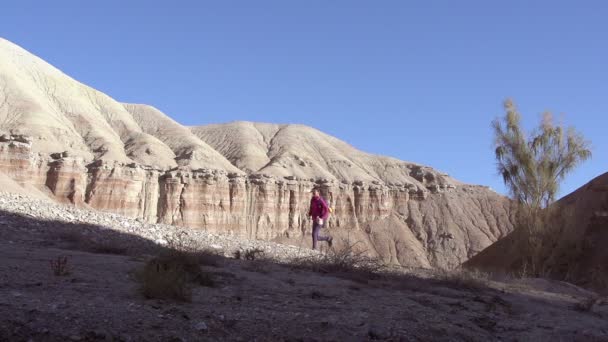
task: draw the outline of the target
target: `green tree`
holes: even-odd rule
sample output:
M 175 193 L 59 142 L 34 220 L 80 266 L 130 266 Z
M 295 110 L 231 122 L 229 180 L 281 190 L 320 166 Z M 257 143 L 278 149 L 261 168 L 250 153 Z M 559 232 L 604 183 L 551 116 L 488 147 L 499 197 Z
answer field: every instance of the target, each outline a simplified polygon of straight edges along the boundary
M 512 100 L 508 99 L 503 103 L 506 113 L 504 118 L 494 120 L 492 124 L 495 136 L 495 153 L 497 161 L 497 168 L 510 192 L 514 200 L 521 204 L 535 208 L 546 208 L 555 201 L 555 197 L 559 190 L 559 186 L 567 174 L 574 170 L 580 164 L 591 157 L 591 152 L 588 141 L 572 127 L 566 129 L 561 125 L 555 125 L 551 113 L 545 113 L 539 127 L 528 136 L 521 126 L 521 116 Z

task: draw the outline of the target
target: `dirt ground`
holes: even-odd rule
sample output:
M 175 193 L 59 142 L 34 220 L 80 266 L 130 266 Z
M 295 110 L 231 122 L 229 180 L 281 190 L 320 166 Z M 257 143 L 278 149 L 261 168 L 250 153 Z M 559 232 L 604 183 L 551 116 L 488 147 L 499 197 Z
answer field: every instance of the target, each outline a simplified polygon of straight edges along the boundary
M 288 266 L 259 261 L 222 259 L 216 267 L 204 266 L 205 271 L 212 273 L 217 282 L 215 287 L 195 287 L 191 302 L 184 303 L 143 298 L 133 272 L 142 267 L 147 256 L 101 254 L 61 248 L 61 241 L 50 242 L 34 236 L 29 242 L 22 235 L 19 241 L 0 241 L 0 340 L 7 341 L 307 341 L 355 341 L 378 340 L 401 341 L 608 341 L 608 309 L 600 302 L 588 311 L 579 307 L 590 294 L 586 291 L 567 285 L 541 281 L 490 282 L 491 289 L 467 288 L 466 284 L 443 282 L 412 276 L 401 279 L 350 280 L 345 277 L 299 270 Z M 69 275 L 55 276 L 49 263 L 59 256 L 68 256 Z

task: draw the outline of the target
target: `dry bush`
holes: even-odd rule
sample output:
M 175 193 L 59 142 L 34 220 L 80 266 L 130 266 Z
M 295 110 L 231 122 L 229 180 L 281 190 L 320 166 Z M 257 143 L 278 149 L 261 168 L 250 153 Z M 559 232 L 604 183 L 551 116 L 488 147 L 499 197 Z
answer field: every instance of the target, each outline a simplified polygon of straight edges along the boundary
M 114 243 L 110 241 L 105 241 L 103 242 L 91 242 L 84 245 L 84 249 L 93 253 L 100 254 L 126 255 L 130 253 L 127 247 Z
M 81 232 L 77 230 L 73 229 L 62 229 L 58 231 L 53 231 L 52 234 L 54 237 L 66 242 L 77 244 L 82 242 L 85 238 Z
M 197 285 L 209 287 L 214 287 L 216 283 L 211 273 L 205 272 L 200 267 L 202 261 L 209 261 L 207 254 L 194 254 L 178 251 L 170 251 L 160 256 L 153 259 L 146 263 L 142 270 L 137 275 L 137 279 L 140 283 L 140 291 L 146 298 L 169 299 L 181 301 L 190 301 L 192 293 L 192 285 Z
M 270 257 L 266 256 L 264 250 L 257 248 L 253 248 L 242 251 L 237 249 L 233 254 L 235 259 L 240 260 L 244 259 L 250 262 L 243 265 L 243 269 L 248 271 L 266 274 L 270 272 L 269 265 L 279 262 Z
M 237 250 L 233 252 L 233 257 L 238 260 L 241 260 L 243 256 L 243 252 L 241 250 Z
M 96 239 L 92 236 L 88 236 L 85 232 L 87 231 L 83 229 L 63 229 L 58 232 L 54 232 L 53 236 L 69 244 L 68 248 L 88 252 L 100 254 L 105 254 L 126 255 L 130 253 L 127 243 L 118 239 L 111 239 L 107 238 L 103 239 Z
M 267 274 L 271 271 L 270 270 L 269 266 L 273 261 L 269 259 L 264 259 L 266 260 L 253 260 L 243 266 L 243 270 L 259 273 Z
M 167 246 L 169 250 L 169 255 L 173 257 L 178 256 L 183 259 L 186 259 L 201 265 L 216 267 L 221 266 L 221 262 L 224 258 L 216 252 L 200 246 L 200 243 L 189 237 L 187 232 L 181 231 L 170 238 L 167 238 L 168 242 Z
M 381 259 L 367 256 L 367 251 L 363 250 L 357 250 L 356 245 L 359 243 L 351 243 L 345 241 L 342 248 L 330 248 L 327 253 L 322 255 L 297 259 L 291 262 L 290 265 L 295 268 L 309 270 L 315 272 L 332 274 L 338 276 L 352 280 L 364 282 L 371 279 L 376 279 L 387 269 L 385 264 Z
M 152 260 L 145 265 L 143 269 L 138 275 L 138 279 L 140 283 L 140 290 L 144 297 L 150 299 L 168 299 L 180 301 L 191 301 L 192 291 L 187 279 L 188 275 L 182 267 L 168 267 L 168 265 L 157 262 L 157 260 Z
M 207 250 L 197 250 L 199 251 L 183 252 L 177 252 L 184 255 L 184 257 L 192 260 L 200 265 L 207 266 L 216 267 L 220 267 L 222 264 L 223 257 L 214 252 Z
M 68 257 L 66 256 L 59 256 L 55 259 L 50 261 L 50 266 L 52 271 L 55 276 L 64 276 L 69 274 L 70 272 L 68 264 Z
M 595 296 L 588 296 L 590 297 L 584 299 L 579 302 L 575 303 L 573 307 L 576 311 L 585 312 L 593 312 L 593 309 L 596 304 L 600 301 L 599 297 Z
M 210 252 L 205 251 L 189 252 L 169 250 L 156 259 L 159 263 L 175 268 L 181 268 L 189 275 L 188 280 L 191 282 L 202 286 L 211 287 L 215 286 L 215 283 L 209 273 L 202 270 L 200 266 L 202 265 L 215 267 L 219 265 L 219 256 Z
M 434 278 L 442 284 L 455 289 L 478 290 L 488 288 L 490 278 L 488 274 L 477 270 L 462 269 L 461 268 L 453 270 L 436 270 L 434 273 Z
M 253 248 L 255 249 L 249 249 L 245 251 L 244 256 L 246 260 L 250 260 L 251 261 L 264 257 L 264 252 L 262 249 L 258 248 Z
M 238 260 L 242 260 L 243 259 L 251 261 L 258 259 L 264 258 L 264 254 L 265 254 L 264 250 L 263 250 L 259 248 L 254 248 L 252 249 L 248 249 L 243 251 L 239 250 L 236 250 L 233 254 L 234 258 Z

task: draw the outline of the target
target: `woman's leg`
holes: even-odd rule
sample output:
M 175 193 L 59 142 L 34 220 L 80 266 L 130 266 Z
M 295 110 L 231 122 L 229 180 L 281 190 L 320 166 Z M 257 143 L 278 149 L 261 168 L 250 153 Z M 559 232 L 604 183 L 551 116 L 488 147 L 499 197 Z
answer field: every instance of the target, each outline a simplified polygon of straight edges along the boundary
M 317 224 L 319 223 L 313 222 L 312 235 L 313 244 L 312 246 L 313 250 L 316 249 L 317 245 L 319 229 L 320 229 L 320 225 Z
M 332 239 L 330 236 L 319 236 L 320 229 L 324 227 L 324 223 L 323 225 L 318 224 L 317 222 L 313 222 L 312 236 L 313 242 L 313 249 L 316 249 L 318 240 L 319 241 L 326 241 L 330 243 L 330 248 Z
M 319 235 L 321 229 L 324 228 L 325 222 L 325 220 L 322 225 L 316 225 L 318 226 L 317 233 L 317 241 L 327 241 L 329 240 L 329 236 L 323 236 Z

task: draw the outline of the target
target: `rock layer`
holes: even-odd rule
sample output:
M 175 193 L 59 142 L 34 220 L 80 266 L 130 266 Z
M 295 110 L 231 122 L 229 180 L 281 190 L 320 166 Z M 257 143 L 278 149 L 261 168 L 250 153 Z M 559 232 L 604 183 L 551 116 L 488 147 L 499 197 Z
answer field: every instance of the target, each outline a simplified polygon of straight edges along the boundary
M 175 169 L 165 171 L 139 165 L 97 161 L 86 164 L 84 160 L 61 156 L 45 157 L 31 152 L 31 143 L 12 142 L 0 142 L 0 170 L 21 184 L 34 185 L 60 202 L 82 205 L 147 221 L 183 226 L 252 239 L 273 240 L 286 243 L 307 245 L 311 222 L 307 215 L 311 188 L 318 187 L 335 209 L 328 223 L 329 231 L 340 241 L 360 242 L 361 246 L 397 265 L 454 267 L 509 232 L 508 213 L 508 201 L 483 187 L 465 185 L 436 192 L 427 190 L 360 182 L 353 184 L 295 179 L 281 179 L 270 176 L 233 174 L 218 170 L 197 170 Z

